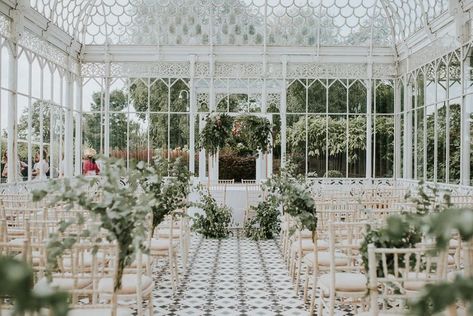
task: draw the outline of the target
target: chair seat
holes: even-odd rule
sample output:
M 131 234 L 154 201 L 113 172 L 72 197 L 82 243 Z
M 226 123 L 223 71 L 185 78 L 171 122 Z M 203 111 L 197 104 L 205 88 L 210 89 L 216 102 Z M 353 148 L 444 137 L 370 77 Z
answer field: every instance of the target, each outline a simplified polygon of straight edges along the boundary
M 85 254 L 81 255 L 78 261 L 78 265 L 82 268 L 82 267 L 91 268 L 93 263 L 93 257 L 91 253 L 83 253 Z M 71 258 L 67 256 L 64 256 L 62 260 L 62 265 L 63 263 L 64 267 L 69 268 L 71 267 Z
M 447 273 L 447 279 L 448 281 L 452 281 L 458 276 L 464 276 L 464 270 L 460 270 L 458 271 L 451 271 Z
M 158 237 L 167 238 L 171 236 L 171 230 L 169 229 L 158 229 L 157 231 L 157 235 Z M 181 230 L 179 229 L 173 229 L 172 234 L 172 238 L 176 238 L 176 239 L 180 237 L 181 235 Z
M 313 250 L 314 245 L 311 239 L 302 239 L 301 243 L 302 245 L 302 250 L 305 251 L 309 251 Z M 323 240 L 317 240 L 317 249 L 320 250 L 327 250 L 329 245 L 327 241 Z M 300 244 L 298 240 L 297 240 L 292 243 L 291 248 L 294 252 L 299 250 L 299 246 Z
M 318 261 L 318 265 L 327 267 L 330 266 L 331 259 L 330 254 L 329 252 L 319 252 L 317 253 Z M 349 257 L 341 253 L 335 253 L 335 265 L 338 266 L 345 266 L 349 264 Z M 316 253 L 312 252 L 304 256 L 304 262 L 308 265 L 313 266 L 315 258 L 315 254 Z
M 25 242 L 26 241 L 28 241 L 24 238 L 16 238 L 11 240 L 7 243 L 10 245 L 17 246 L 23 246 Z
M 141 267 L 146 267 L 147 263 L 150 262 L 151 262 L 149 256 L 145 254 L 142 254 L 141 257 Z M 127 267 L 132 268 L 137 268 L 138 266 L 138 259 L 136 259 Z
M 123 276 L 121 289 L 118 291 L 118 295 L 128 295 L 137 293 L 138 285 L 138 279 L 137 275 L 133 274 L 125 274 Z M 99 281 L 98 288 L 99 292 L 101 292 L 105 294 L 109 294 L 113 293 L 113 278 L 104 278 Z M 153 286 L 153 279 L 147 276 L 141 276 L 141 293 L 148 293 L 152 290 Z
M 449 247 L 450 249 L 454 249 L 458 247 L 460 243 L 459 244 L 459 240 L 455 239 L 451 239 L 449 242 Z
M 312 231 L 308 230 L 303 230 L 301 231 L 300 232 L 300 237 L 303 239 L 312 239 Z
M 426 285 L 428 277 L 425 273 L 421 273 L 409 272 L 407 276 L 408 281 L 403 282 L 403 286 L 406 291 L 411 291 L 409 292 L 415 291 L 415 292 L 419 291 Z M 415 280 L 418 278 L 420 280 Z
M 172 247 L 176 247 L 178 245 L 175 241 L 168 239 L 156 239 L 152 238 L 150 244 L 150 250 L 153 251 L 160 251 L 169 250 L 171 246 Z
M 351 292 L 355 293 L 367 291 L 367 280 L 366 276 L 360 273 L 339 272 L 335 274 L 335 291 L 344 292 Z M 329 295 L 330 291 L 330 274 L 326 274 L 319 278 L 319 283 L 320 287 L 325 295 Z
M 52 281 L 50 284 L 50 286 L 55 288 L 56 287 L 62 290 L 66 290 L 67 291 L 75 289 L 81 289 L 85 288 L 91 284 L 92 283 L 91 279 L 85 278 L 77 278 L 77 283 L 75 287 L 74 286 L 74 278 L 65 276 L 66 277 L 53 277 Z M 47 279 L 44 277 L 39 280 L 35 286 L 35 288 L 47 287 L 48 283 Z
M 111 315 L 112 313 L 112 309 L 111 307 L 107 308 L 93 308 L 83 307 L 85 308 L 70 309 L 67 315 L 70 316 L 104 316 Z M 125 308 L 118 308 L 117 311 L 117 316 L 131 316 L 133 315 L 133 311 L 129 309 Z

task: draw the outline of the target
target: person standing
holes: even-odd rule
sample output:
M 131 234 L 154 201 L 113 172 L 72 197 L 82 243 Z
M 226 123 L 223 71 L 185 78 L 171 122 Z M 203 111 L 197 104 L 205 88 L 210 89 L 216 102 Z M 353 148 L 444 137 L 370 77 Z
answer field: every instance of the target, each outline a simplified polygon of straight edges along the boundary
M 85 159 L 83 163 L 83 167 L 82 174 L 88 176 L 92 176 L 99 175 L 100 171 L 100 169 L 95 159 L 96 151 L 92 148 L 87 148 L 84 153 Z
M 47 153 L 44 149 L 43 151 L 43 155 L 42 159 L 41 159 L 39 150 L 36 152 L 34 158 L 34 164 L 32 172 L 32 179 L 46 179 L 49 172 L 49 163 L 47 159 Z

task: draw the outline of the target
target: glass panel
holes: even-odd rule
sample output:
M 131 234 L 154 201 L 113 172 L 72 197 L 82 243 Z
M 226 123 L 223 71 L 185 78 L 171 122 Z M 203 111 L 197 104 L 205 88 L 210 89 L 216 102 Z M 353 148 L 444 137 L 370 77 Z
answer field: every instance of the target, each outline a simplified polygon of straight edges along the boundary
M 279 93 L 269 93 L 268 92 L 266 101 L 267 105 L 267 113 L 278 113 L 280 112 L 281 94 Z
M 327 115 L 310 115 L 308 118 L 308 177 L 321 177 L 325 175 L 326 171 L 326 163 L 327 141 Z
M 101 119 L 101 113 L 83 113 L 83 123 L 84 125 L 82 130 L 83 132 L 83 150 L 87 148 L 91 148 L 95 149 L 99 153 L 103 153 L 102 146 L 103 125 Z
M 327 105 L 326 103 L 327 97 L 327 91 L 325 86 L 320 80 L 314 80 L 308 89 L 308 113 L 326 113 L 326 109 Z
M 32 68 L 32 78 L 31 82 L 32 88 L 32 96 L 36 98 L 40 98 L 41 96 L 41 75 L 42 73 L 38 58 L 33 59 Z
M 328 108 L 328 113 L 347 113 L 347 95 L 346 80 L 343 80 L 343 84 L 340 80 L 329 80 L 329 85 Z
M 29 76 L 30 74 L 29 67 L 30 69 L 30 64 L 28 60 L 24 51 L 23 51 L 19 58 L 18 59 L 18 69 L 17 86 L 18 92 L 21 93 L 28 95 L 29 93 L 29 84 L 30 80 Z
M 324 177 L 335 178 L 342 177 L 346 177 L 347 149 L 347 120 L 345 116 L 329 116 L 328 121 L 328 170 Z
M 433 66 L 429 66 L 427 69 L 426 79 L 425 104 L 419 102 L 419 106 L 435 104 L 436 100 L 436 91 L 437 87 L 435 81 L 435 70 Z
M 171 114 L 170 119 L 170 154 L 170 158 L 172 162 L 179 157 L 182 157 L 186 166 L 188 166 L 189 158 L 188 154 L 189 146 L 189 114 Z
M 363 178 L 366 176 L 366 135 L 367 121 L 366 116 L 362 115 L 355 116 L 349 116 L 348 127 L 348 177 Z
M 447 133 L 446 127 L 448 111 L 444 103 L 437 104 L 437 167 L 437 182 L 446 182 L 446 153 L 447 149 L 446 145 Z M 429 129 L 427 133 L 431 132 Z
M 417 109 L 415 118 L 416 122 L 416 128 L 413 135 L 416 135 L 416 146 L 413 148 L 416 159 L 416 170 L 417 180 L 424 180 L 424 109 L 426 109 L 422 107 Z M 433 157 L 433 153 L 431 156 Z
M 448 170 L 449 174 L 449 179 L 450 183 L 455 184 L 459 184 L 460 180 L 460 167 L 461 145 L 461 138 L 458 136 L 461 135 L 461 99 L 450 100 L 449 115 L 449 132 L 448 136 L 449 142 L 449 166 Z
M 394 91 L 393 82 L 389 80 L 379 81 L 376 90 L 376 113 L 394 113 Z
M 434 105 L 426 107 L 427 126 L 426 124 L 427 142 L 425 150 L 427 154 L 427 181 L 434 181 L 434 170 L 435 166 L 434 162 L 435 152 L 434 150 L 435 146 L 435 107 Z
M 129 169 L 134 168 L 134 167 L 138 161 L 144 161 L 148 162 L 150 157 L 151 159 L 153 155 L 149 153 L 148 146 L 148 119 L 145 113 L 129 113 L 129 141 L 128 139 L 129 147 Z
M 364 85 L 361 81 L 356 80 L 352 82 L 349 91 L 349 96 L 348 109 L 349 113 L 366 113 L 367 93 L 366 87 Z
M 394 148 L 394 116 L 381 115 L 377 115 L 374 122 L 375 126 L 375 153 L 374 162 L 375 176 L 378 177 L 384 178 L 393 176 Z
M 469 93 L 473 92 L 473 48 L 470 48 L 467 54 L 466 61 L 465 59 L 464 66 L 464 75 L 463 73 L 464 81 L 465 93 Z
M 281 161 L 281 119 L 279 114 L 273 114 L 272 117 L 273 123 L 272 127 L 273 139 L 273 146 L 272 150 L 273 156 L 273 173 L 276 174 L 280 173 Z
M 305 174 L 306 156 L 305 158 L 306 148 L 306 117 L 303 115 L 287 115 L 287 159 L 297 166 L 297 172 L 300 174 Z
M 306 113 L 306 104 L 307 98 L 305 85 L 301 81 L 297 80 L 289 85 L 287 89 L 287 113 Z
M 170 95 L 171 99 L 170 110 L 172 112 L 188 112 L 190 108 L 190 94 L 189 88 L 186 83 L 182 80 L 178 80 L 172 79 L 173 83 L 170 89 Z
M 166 158 L 168 157 L 168 114 L 150 114 L 150 122 L 149 131 L 151 158 L 154 156 L 159 155 Z
M 169 93 L 170 93 L 168 85 L 169 80 L 167 79 L 164 81 L 160 79 L 153 82 L 153 78 L 151 81 L 152 83 L 150 87 L 149 94 L 149 108 L 150 112 L 165 112 L 169 110 L 170 97 Z M 132 95 L 135 100 L 135 107 L 137 111 L 145 111 L 147 107 L 144 105 L 147 104 L 147 90 L 143 87 L 139 86 L 144 84 L 141 80 L 138 83 L 138 89 L 133 89 Z
M 127 160 L 127 130 L 128 126 L 127 121 L 127 116 L 126 112 L 114 112 L 109 114 L 109 130 L 110 134 L 109 138 L 110 152 L 110 156 L 121 159 Z M 121 93 L 121 91 L 117 90 L 115 91 Z
M 454 53 L 453 52 L 449 65 L 449 91 L 448 91 L 450 99 L 460 97 L 462 92 L 461 79 L 461 67 L 460 62 L 456 54 Z M 465 65 L 465 69 L 469 66 Z
M 447 81 L 447 74 L 448 68 L 447 68 L 445 63 L 441 62 L 438 67 L 437 72 L 437 102 L 440 101 L 444 101 L 447 96 L 447 92 L 446 94 L 448 84 Z
M 83 112 L 94 111 L 101 111 L 102 109 L 103 96 L 102 91 L 102 86 L 100 81 L 100 83 L 94 79 L 90 79 L 83 85 L 83 103 L 82 108 Z

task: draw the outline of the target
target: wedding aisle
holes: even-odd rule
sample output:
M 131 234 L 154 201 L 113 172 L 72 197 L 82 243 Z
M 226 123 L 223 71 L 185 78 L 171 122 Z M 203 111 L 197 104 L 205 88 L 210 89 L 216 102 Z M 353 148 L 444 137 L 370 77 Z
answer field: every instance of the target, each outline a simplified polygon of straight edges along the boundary
M 181 276 L 180 285 L 173 297 L 169 278 L 164 261 L 160 262 L 156 267 L 155 276 L 156 288 L 154 292 L 154 307 L 155 315 L 280 315 L 308 315 L 308 308 L 302 303 L 302 293 L 296 295 L 295 291 L 276 241 L 272 240 L 256 242 L 240 236 L 236 233 L 233 237 L 221 241 L 204 239 L 199 237 L 193 237 L 188 270 L 183 272 L 181 267 Z

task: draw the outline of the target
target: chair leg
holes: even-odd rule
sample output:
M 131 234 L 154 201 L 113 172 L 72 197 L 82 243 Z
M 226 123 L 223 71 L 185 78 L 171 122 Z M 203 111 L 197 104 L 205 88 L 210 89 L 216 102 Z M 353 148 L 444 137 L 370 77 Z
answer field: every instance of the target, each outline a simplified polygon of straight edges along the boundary
M 313 280 L 312 297 L 311 295 L 310 302 L 310 315 L 313 315 L 314 313 L 315 305 L 317 290 L 317 282 L 316 277 L 314 274 Z M 322 311 L 321 306 L 321 302 L 319 301 L 318 311 L 317 315 L 322 315 L 321 313 Z M 321 298 L 318 299 L 321 300 Z
M 296 279 L 296 294 L 298 294 L 299 290 L 300 274 L 301 274 L 302 264 L 302 254 L 299 254 L 297 262 Z
M 304 285 L 303 294 L 303 299 L 305 304 L 307 301 L 308 291 L 310 272 L 309 274 L 310 267 L 307 264 L 306 266 L 305 273 Z

